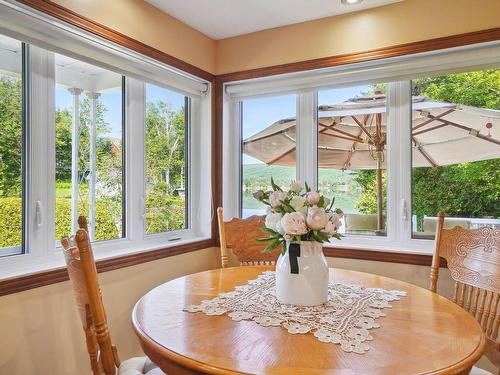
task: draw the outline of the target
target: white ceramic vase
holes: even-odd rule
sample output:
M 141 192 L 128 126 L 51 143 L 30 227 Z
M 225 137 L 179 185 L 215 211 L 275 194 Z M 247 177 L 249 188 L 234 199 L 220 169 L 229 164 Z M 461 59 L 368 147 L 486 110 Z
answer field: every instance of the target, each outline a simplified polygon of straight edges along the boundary
M 280 303 L 301 306 L 313 306 L 322 304 L 327 302 L 328 298 L 328 291 L 329 271 L 327 263 L 322 250 L 322 243 L 311 241 L 305 241 L 298 243 L 287 243 L 287 250 L 284 255 L 280 255 L 277 262 L 276 269 L 276 297 Z M 300 253 L 298 257 L 296 253 Z

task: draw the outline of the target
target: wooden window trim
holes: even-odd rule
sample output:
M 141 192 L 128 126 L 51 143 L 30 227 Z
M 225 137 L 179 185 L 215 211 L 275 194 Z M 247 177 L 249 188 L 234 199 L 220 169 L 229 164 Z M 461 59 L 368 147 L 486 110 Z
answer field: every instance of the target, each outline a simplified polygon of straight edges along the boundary
M 360 62 L 387 58 L 492 41 L 500 40 L 500 27 L 496 28 L 397 45 L 368 51 L 334 56 L 236 72 L 216 76 L 197 67 L 165 53 L 78 14 L 49 0 L 18 0 L 19 2 L 91 33 L 206 80 L 214 83 L 212 99 L 212 135 L 213 139 L 212 164 L 212 182 L 215 208 L 222 203 L 222 131 L 223 85 L 227 82 L 323 68 Z M 217 246 L 217 226 L 214 218 L 212 222 L 212 239 L 192 243 L 153 251 L 115 257 L 97 262 L 98 272 L 104 272 L 202 249 Z M 429 266 L 433 256 L 404 253 L 351 249 L 329 248 L 324 249 L 326 257 L 332 257 Z M 68 280 L 68 275 L 65 267 L 53 270 L 0 280 L 0 296 L 19 292 Z M 443 260 L 440 266 L 447 266 Z
M 114 270 L 164 258 L 174 256 L 215 246 L 215 241 L 210 239 L 177 246 L 132 254 L 125 255 L 96 261 L 97 271 L 100 273 Z M 0 281 L 0 296 L 6 295 L 44 286 L 64 281 L 69 280 L 68 272 L 65 266 L 59 268 L 46 271 L 37 272 L 32 274 L 14 277 Z
M 413 254 L 406 252 L 383 251 L 373 250 L 367 250 L 344 248 L 324 247 L 323 252 L 326 257 L 353 259 L 384 262 L 391 263 L 409 264 L 410 265 L 431 266 L 432 258 L 432 254 Z M 446 267 L 446 261 L 441 258 L 440 267 Z

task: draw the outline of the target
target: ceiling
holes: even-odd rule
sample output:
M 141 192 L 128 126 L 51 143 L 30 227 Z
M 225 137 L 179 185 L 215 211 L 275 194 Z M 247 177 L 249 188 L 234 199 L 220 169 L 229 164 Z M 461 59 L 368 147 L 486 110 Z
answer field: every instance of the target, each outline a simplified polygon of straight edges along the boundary
M 222 39 L 253 32 L 335 15 L 359 11 L 365 9 L 377 7 L 404 0 L 364 0 L 360 4 L 350 5 L 343 5 L 340 0 L 146 0 L 147 2 L 213 39 Z

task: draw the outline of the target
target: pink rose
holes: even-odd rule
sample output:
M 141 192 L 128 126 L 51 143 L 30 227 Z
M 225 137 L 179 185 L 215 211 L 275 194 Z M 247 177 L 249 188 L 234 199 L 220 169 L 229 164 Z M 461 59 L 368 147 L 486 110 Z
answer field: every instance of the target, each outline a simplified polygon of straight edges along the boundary
M 324 229 L 325 233 L 326 231 L 328 234 L 332 234 L 336 233 L 337 229 L 338 228 L 334 226 L 336 225 L 330 221 L 329 220 Z
M 341 218 L 342 216 L 336 213 L 332 213 L 329 219 L 329 223 L 331 223 L 333 228 L 334 228 L 335 232 L 342 226 Z
M 322 208 L 317 207 L 313 207 L 308 209 L 307 220 L 307 224 L 311 229 L 318 230 L 325 228 L 326 225 L 328 221 L 328 217 L 324 209 Z
M 286 213 L 281 220 L 281 227 L 285 234 L 290 235 L 302 235 L 307 233 L 307 229 L 305 217 L 301 212 L 293 212 L 291 213 Z
M 309 204 L 311 205 L 315 205 L 319 202 L 320 198 L 320 194 L 317 192 L 308 192 L 306 195 L 306 199 Z
M 281 206 L 282 205 L 282 201 L 286 199 L 287 195 L 285 192 L 280 191 L 276 191 L 272 193 L 271 194 L 269 198 L 269 202 L 271 206 L 271 207 L 276 208 Z

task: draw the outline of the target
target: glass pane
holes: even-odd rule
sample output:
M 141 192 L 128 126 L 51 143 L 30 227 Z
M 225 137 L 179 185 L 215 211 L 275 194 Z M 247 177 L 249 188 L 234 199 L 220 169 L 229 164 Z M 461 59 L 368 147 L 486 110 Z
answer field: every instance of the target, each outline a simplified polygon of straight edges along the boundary
M 295 129 L 296 95 L 283 96 L 246 100 L 242 102 L 242 168 L 241 217 L 245 218 L 254 215 L 264 215 L 267 207 L 252 196 L 258 190 L 271 191 L 270 180 L 272 176 L 277 185 L 287 189 L 291 181 L 296 179 L 296 158 L 295 147 L 296 133 Z
M 22 253 L 23 201 L 22 203 L 23 189 L 23 104 L 22 61 L 22 42 L 0 35 L 0 129 L 1 133 L 0 140 L 0 256 Z
M 440 210 L 446 213 L 444 228 L 459 226 L 466 228 L 491 227 L 500 228 L 500 111 L 500 69 L 455 74 L 419 79 L 412 82 L 413 99 L 412 118 L 412 210 L 413 238 L 433 239 L 435 235 L 436 215 Z
M 122 207 L 123 197 L 123 98 L 122 75 L 61 55 L 55 54 L 56 80 L 55 98 L 56 108 L 55 112 L 56 144 L 56 223 L 55 240 L 76 231 L 76 219 L 80 214 L 87 217 L 90 237 L 94 241 L 115 239 L 123 237 L 123 211 Z
M 323 194 L 335 197 L 335 206 L 343 210 L 345 214 L 340 231 L 348 235 L 386 235 L 386 140 L 387 126 L 385 84 L 375 84 L 320 91 L 318 95 L 318 185 Z
M 146 234 L 154 234 L 188 227 L 187 218 L 187 157 L 188 153 L 186 148 L 188 127 L 186 106 L 189 106 L 189 98 L 175 92 L 150 84 L 146 84 L 146 201 Z

